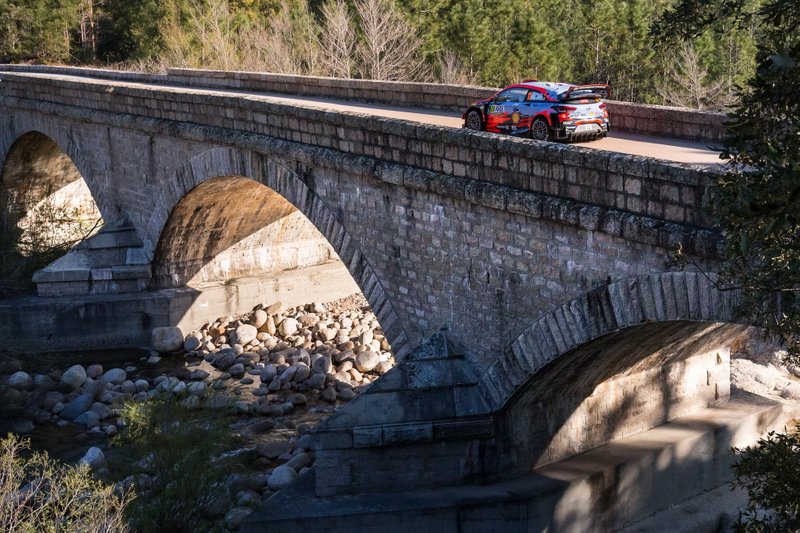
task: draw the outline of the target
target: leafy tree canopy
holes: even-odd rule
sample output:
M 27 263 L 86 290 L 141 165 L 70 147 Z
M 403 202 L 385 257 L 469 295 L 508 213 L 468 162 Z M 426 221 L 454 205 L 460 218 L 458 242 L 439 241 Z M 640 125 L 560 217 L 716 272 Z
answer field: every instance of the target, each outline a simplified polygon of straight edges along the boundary
M 789 362 L 800 363 L 800 228 L 800 55 L 800 0 L 771 0 L 760 5 L 742 0 L 682 0 L 664 15 L 654 27 L 654 32 L 664 43 L 694 37 L 716 22 L 722 13 L 734 26 L 756 25 L 757 69 L 751 80 L 740 89 L 738 101 L 730 115 L 724 158 L 729 162 L 727 172 L 719 179 L 716 206 L 725 239 L 727 256 L 722 272 L 723 282 L 742 289 L 744 309 L 753 318 L 760 319 L 789 342 Z

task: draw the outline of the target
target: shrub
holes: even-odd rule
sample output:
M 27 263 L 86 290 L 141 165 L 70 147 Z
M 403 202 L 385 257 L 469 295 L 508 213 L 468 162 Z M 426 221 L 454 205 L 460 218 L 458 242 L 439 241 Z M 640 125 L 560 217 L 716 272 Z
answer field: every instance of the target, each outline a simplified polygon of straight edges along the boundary
M 75 467 L 50 459 L 46 453 L 29 453 L 29 442 L 10 434 L 0 441 L 0 531 L 40 533 L 55 532 L 63 533 L 104 532 L 124 532 L 129 530 L 122 513 L 132 498 L 131 492 L 115 493 L 113 487 L 92 479 L 88 465 Z
M 742 530 L 750 532 L 785 531 L 800 531 L 800 452 L 800 426 L 795 426 L 794 430 L 781 434 L 771 432 L 754 446 L 732 450 L 740 455 L 738 462 L 733 466 L 735 477 L 733 487 L 746 489 L 749 497 L 749 503 L 739 518 L 739 526 Z
M 159 531 L 186 532 L 212 529 L 212 525 L 205 520 L 211 516 L 224 514 L 231 499 L 224 481 L 237 466 L 234 458 L 225 456 L 224 452 L 233 448 L 234 438 L 228 426 L 229 409 L 205 409 L 201 414 L 180 404 L 172 398 L 125 406 L 121 415 L 128 428 L 117 437 L 117 443 L 129 447 L 140 460 L 129 469 L 137 489 L 137 498 L 129 508 L 129 516 L 132 526 L 139 532 Z

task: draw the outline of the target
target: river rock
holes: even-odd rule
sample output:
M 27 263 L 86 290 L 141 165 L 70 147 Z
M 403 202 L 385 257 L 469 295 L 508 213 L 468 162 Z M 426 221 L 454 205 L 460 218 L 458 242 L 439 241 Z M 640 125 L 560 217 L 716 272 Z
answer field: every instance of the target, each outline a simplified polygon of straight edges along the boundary
M 96 402 L 91 405 L 90 410 L 97 413 L 101 420 L 108 418 L 112 413 L 111 409 L 106 405 L 100 402 Z
M 11 375 L 8 379 L 7 383 L 8 387 L 13 388 L 19 390 L 27 390 L 31 388 L 33 384 L 33 378 L 26 372 L 22 371 L 18 371 Z
M 267 364 L 261 371 L 261 378 L 262 383 L 270 383 L 277 375 L 277 368 L 275 364 Z
M 85 369 L 80 365 L 73 365 L 66 370 L 61 376 L 61 385 L 62 390 L 67 391 L 75 390 L 85 383 L 88 376 Z
M 100 421 L 100 416 L 97 412 L 89 410 L 83 413 L 77 417 L 72 421 L 75 423 L 84 425 L 87 429 L 98 425 Z
M 366 330 L 361 334 L 360 339 L 360 343 L 365 346 L 370 344 L 373 340 L 373 332 L 370 330 Z
M 332 340 L 337 337 L 338 330 L 331 328 L 323 327 L 318 330 L 317 335 L 318 339 L 323 342 L 328 342 Z
M 102 365 L 98 364 L 94 364 L 86 367 L 86 376 L 89 378 L 96 379 L 103 374 L 104 370 Z
M 311 460 L 308 454 L 301 452 L 293 456 L 285 465 L 288 466 L 297 471 L 301 470 L 302 468 L 311 465 Z
M 187 379 L 194 381 L 200 381 L 208 378 L 210 374 L 206 371 L 202 369 L 195 369 L 190 372 Z
M 337 395 L 340 400 L 347 401 L 351 400 L 355 397 L 355 393 L 352 389 L 348 388 L 343 388 L 345 389 L 340 390 Z
M 202 381 L 197 382 L 193 382 L 187 385 L 186 391 L 191 395 L 202 396 L 206 393 L 206 383 Z
M 297 369 L 293 377 L 293 381 L 297 383 L 301 383 L 307 379 L 311 373 L 311 369 L 307 366 L 303 364 L 297 364 Z
M 265 309 L 266 313 L 270 315 L 275 315 L 280 313 L 283 311 L 284 307 L 282 302 L 278 301 L 269 306 Z
M 129 394 L 133 394 L 138 391 L 134 382 L 130 380 L 125 380 L 120 386 L 120 391 Z
M 176 326 L 169 326 L 165 327 L 158 327 L 153 329 L 151 337 L 151 341 L 153 349 L 161 353 L 167 353 L 177 351 L 183 347 L 184 339 L 184 335 L 180 328 Z
M 93 402 L 93 394 L 85 393 L 80 395 L 65 405 L 64 409 L 60 412 L 60 416 L 69 420 L 73 420 L 83 413 L 87 411 Z
M 261 328 L 268 321 L 269 316 L 263 309 L 258 309 L 254 311 L 251 322 L 255 328 Z
M 281 465 L 274 469 L 268 480 L 268 487 L 274 490 L 279 490 L 284 488 L 291 484 L 297 476 L 296 471 L 287 465 Z
M 257 328 L 250 324 L 244 324 L 237 327 L 234 332 L 230 335 L 229 342 L 232 344 L 237 344 L 244 346 L 255 340 L 258 333 Z
M 287 401 L 291 402 L 294 406 L 301 405 L 307 405 L 307 399 L 305 395 L 301 393 L 295 393 L 288 396 Z
M 97 447 L 92 447 L 87 450 L 85 455 L 79 460 L 78 464 L 84 464 L 89 466 L 92 470 L 96 470 L 106 465 L 106 461 L 104 455 L 101 449 Z
M 269 315 L 266 321 L 259 329 L 259 331 L 264 332 L 272 336 L 276 334 L 277 328 L 273 317 Z
M 213 363 L 217 367 L 221 369 L 226 370 L 233 365 L 236 359 L 236 352 L 232 349 L 228 348 L 219 351 Z
M 293 445 L 291 441 L 287 440 L 275 441 L 265 443 L 258 446 L 257 449 L 258 454 L 269 459 L 275 459 L 285 453 L 291 453 Z
M 280 323 L 278 327 L 278 333 L 285 337 L 291 336 L 295 334 L 298 330 L 298 321 L 292 318 L 284 318 Z
M 336 401 L 337 397 L 336 390 L 332 387 L 328 387 L 323 389 L 320 395 L 322 399 L 328 402 L 332 403 Z
M 361 372 L 368 372 L 373 370 L 380 362 L 380 356 L 376 352 L 370 351 L 363 351 L 357 355 L 355 365 L 357 369 Z
M 105 372 L 99 379 L 99 381 L 107 383 L 111 383 L 116 385 L 120 385 L 127 380 L 127 374 L 124 369 L 117 368 L 113 368 Z
M 236 363 L 230 367 L 228 371 L 231 376 L 237 378 L 243 376 L 245 373 L 245 369 L 243 363 Z
M 321 356 L 314 360 L 312 364 L 312 368 L 314 372 L 325 374 L 330 373 L 332 368 L 332 362 L 330 358 L 326 356 Z
M 197 337 L 193 335 L 188 335 L 183 343 L 183 347 L 184 351 L 189 352 L 195 351 L 199 349 L 202 345 L 202 341 Z
M 307 383 L 308 387 L 312 389 L 321 389 L 324 387 L 326 380 L 325 374 L 319 373 L 314 373 L 309 379 Z
M 319 323 L 320 319 L 317 315 L 313 314 L 303 314 L 297 318 L 298 322 L 305 328 L 309 328 L 314 326 Z

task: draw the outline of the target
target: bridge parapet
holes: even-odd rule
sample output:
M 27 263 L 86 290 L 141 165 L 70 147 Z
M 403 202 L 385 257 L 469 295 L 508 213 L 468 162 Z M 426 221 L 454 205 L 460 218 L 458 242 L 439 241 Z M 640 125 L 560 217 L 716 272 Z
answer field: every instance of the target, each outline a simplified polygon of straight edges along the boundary
M 261 135 L 403 166 L 381 171 L 383 180 L 414 187 L 436 187 L 438 192 L 448 194 L 450 189 L 463 190 L 469 200 L 504 203 L 509 210 L 542 211 L 542 202 L 515 202 L 513 197 L 494 198 L 496 185 L 516 191 L 546 195 L 647 218 L 652 221 L 642 225 L 644 234 L 666 223 L 697 229 L 710 229 L 711 221 L 706 209 L 711 201 L 708 185 L 716 171 L 648 158 L 587 149 L 576 146 L 553 144 L 350 113 L 321 112 L 317 109 L 273 103 L 252 96 L 194 92 L 188 93 L 176 88 L 146 88 L 136 85 L 40 78 L 16 74 L 0 74 L 5 106 L 40 109 L 45 102 L 84 110 L 84 114 L 103 112 L 179 122 Z M 445 180 L 434 180 L 434 175 L 447 175 Z
M 114 80 L 140 81 L 145 83 L 180 84 L 185 86 L 274 92 L 298 95 L 313 96 L 457 112 L 461 112 L 472 102 L 494 95 L 500 88 L 460 85 L 333 78 L 272 73 L 171 68 L 164 74 L 152 74 L 84 68 L 17 65 L 0 65 L 0 70 L 28 72 L 41 72 L 70 75 L 84 75 Z M 727 116 L 722 113 L 706 112 L 684 108 L 608 100 L 615 131 L 637 134 L 653 135 L 714 143 L 720 143 L 724 137 L 724 122 Z

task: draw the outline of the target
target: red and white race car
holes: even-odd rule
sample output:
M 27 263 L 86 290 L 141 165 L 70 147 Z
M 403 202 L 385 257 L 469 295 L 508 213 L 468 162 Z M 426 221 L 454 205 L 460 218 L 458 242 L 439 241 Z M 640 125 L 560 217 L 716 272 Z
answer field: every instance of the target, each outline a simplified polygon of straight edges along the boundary
M 464 126 L 471 129 L 529 137 L 538 140 L 593 140 L 607 136 L 610 126 L 608 110 L 602 100 L 610 95 L 610 86 L 601 84 L 577 85 L 527 80 L 519 84 L 508 86 L 490 98 L 474 102 L 463 114 Z

